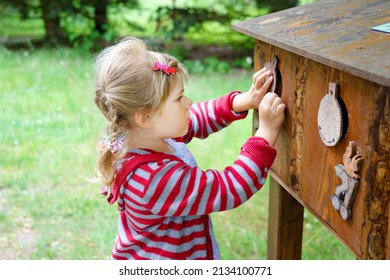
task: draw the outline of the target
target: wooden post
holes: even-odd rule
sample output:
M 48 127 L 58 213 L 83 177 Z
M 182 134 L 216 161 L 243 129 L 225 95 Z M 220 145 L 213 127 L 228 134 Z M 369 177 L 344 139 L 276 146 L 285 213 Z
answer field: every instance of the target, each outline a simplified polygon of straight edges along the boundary
M 267 252 L 267 259 L 272 260 L 297 260 L 301 259 L 302 243 L 303 217 L 304 207 L 291 195 L 270 175 L 269 206 Z

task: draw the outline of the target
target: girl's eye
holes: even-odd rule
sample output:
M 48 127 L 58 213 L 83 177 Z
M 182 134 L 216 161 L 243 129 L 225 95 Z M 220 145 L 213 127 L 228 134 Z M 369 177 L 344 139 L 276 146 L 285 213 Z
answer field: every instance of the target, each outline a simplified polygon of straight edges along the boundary
M 181 101 L 184 96 L 181 96 L 176 100 Z

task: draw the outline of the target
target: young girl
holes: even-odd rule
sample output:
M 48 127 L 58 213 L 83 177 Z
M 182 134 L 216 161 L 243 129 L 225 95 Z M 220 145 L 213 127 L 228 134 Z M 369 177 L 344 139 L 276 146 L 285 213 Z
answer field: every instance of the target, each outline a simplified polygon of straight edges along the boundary
M 140 39 L 128 38 L 106 49 L 97 57 L 96 91 L 95 102 L 107 120 L 107 137 L 99 146 L 98 170 L 100 180 L 104 186 L 101 191 L 111 204 L 117 201 L 119 212 L 118 232 L 112 254 L 112 259 L 220 259 L 219 252 L 213 232 L 209 213 L 223 211 L 237 207 L 246 201 L 261 188 L 277 153 L 273 147 L 284 119 L 285 103 L 275 94 L 266 92 L 272 81 L 269 71 L 263 69 L 253 74 L 253 83 L 248 92 L 233 92 L 211 101 L 193 104 L 191 99 L 184 94 L 184 84 L 188 76 L 185 67 L 173 57 L 167 54 L 150 51 Z M 255 135 L 246 141 L 233 164 L 221 171 L 213 170 L 201 170 L 186 145 L 193 137 L 202 138 L 227 126 L 232 122 L 246 117 L 248 109 L 259 108 L 259 128 Z

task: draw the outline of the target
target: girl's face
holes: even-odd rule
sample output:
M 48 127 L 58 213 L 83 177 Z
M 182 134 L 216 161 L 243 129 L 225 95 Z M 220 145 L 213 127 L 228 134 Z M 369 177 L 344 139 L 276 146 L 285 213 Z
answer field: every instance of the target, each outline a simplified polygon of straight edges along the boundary
M 173 86 L 170 93 L 161 110 L 154 116 L 153 120 L 154 124 L 153 127 L 157 135 L 160 139 L 173 138 L 184 136 L 187 132 L 188 128 L 188 124 L 190 117 L 189 108 L 193 103 L 191 99 L 184 95 L 184 89 L 183 80 L 181 76 L 177 75 L 173 82 Z

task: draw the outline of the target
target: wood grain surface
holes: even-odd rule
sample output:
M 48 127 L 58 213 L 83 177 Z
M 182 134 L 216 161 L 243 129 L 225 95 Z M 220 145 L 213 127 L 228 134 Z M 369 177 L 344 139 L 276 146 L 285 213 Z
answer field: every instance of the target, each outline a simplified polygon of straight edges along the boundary
M 255 18 L 234 24 L 232 28 L 237 31 L 291 52 L 365 79 L 390 87 L 390 34 L 370 30 L 373 27 L 390 22 L 390 0 L 356 0 L 352 1 L 340 0 L 326 0 L 302 6 Z
M 260 41 L 256 41 L 255 52 L 255 68 L 260 69 L 274 54 L 278 56 L 283 88 L 282 97 L 287 105 L 285 122 L 276 145 L 278 155 L 272 168 L 271 174 L 291 195 L 311 212 L 352 250 L 359 259 L 389 259 L 388 251 L 389 243 L 388 237 L 390 182 L 390 132 L 389 128 L 390 100 L 390 88 L 361 78 Z M 364 159 L 361 170 L 360 183 L 352 208 L 352 218 L 346 222 L 332 206 L 331 199 L 336 187 L 340 182 L 335 173 L 335 166 L 343 163 L 343 155 L 350 141 L 355 141 Z M 340 100 L 344 103 L 346 120 L 344 124 L 346 130 L 340 142 L 334 147 L 325 146 L 317 131 L 317 116 L 320 103 L 328 89 L 329 83 L 338 81 Z

